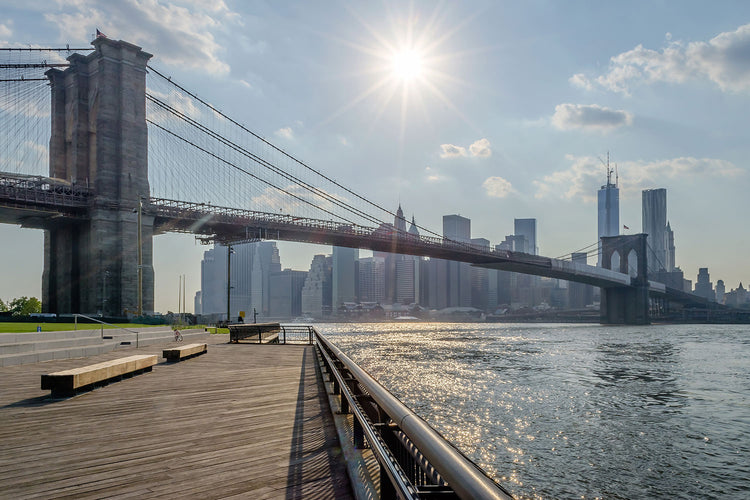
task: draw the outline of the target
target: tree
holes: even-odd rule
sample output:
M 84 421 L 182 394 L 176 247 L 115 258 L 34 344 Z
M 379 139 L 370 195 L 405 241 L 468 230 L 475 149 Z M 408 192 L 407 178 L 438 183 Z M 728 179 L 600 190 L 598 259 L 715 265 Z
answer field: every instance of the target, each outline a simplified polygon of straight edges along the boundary
M 32 313 L 41 313 L 41 302 L 35 297 L 30 298 L 23 296 L 19 298 L 15 298 L 9 303 L 9 309 L 13 314 L 15 316 L 26 316 Z
M 8 311 L 8 307 L 2 299 L 0 299 L 0 312 L 4 312 Z

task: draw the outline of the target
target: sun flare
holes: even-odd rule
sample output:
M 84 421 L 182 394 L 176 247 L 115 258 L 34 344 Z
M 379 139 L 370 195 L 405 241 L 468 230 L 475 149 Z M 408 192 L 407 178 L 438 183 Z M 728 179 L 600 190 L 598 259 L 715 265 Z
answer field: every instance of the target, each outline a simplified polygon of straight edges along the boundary
M 403 81 L 407 82 L 419 78 L 421 75 L 424 62 L 423 57 L 417 50 L 411 49 L 405 49 L 394 54 L 392 58 L 392 69 L 395 76 Z
M 399 119 L 401 139 L 405 137 L 407 121 L 422 119 L 431 124 L 431 113 L 450 109 L 468 124 L 467 119 L 451 100 L 451 95 L 470 84 L 459 76 L 461 64 L 473 50 L 456 50 L 463 44 L 457 35 L 469 22 L 473 16 L 457 22 L 450 8 L 441 3 L 431 12 L 420 12 L 413 6 L 407 11 L 399 12 L 396 8 L 386 24 L 368 21 L 369 17 L 351 8 L 347 9 L 360 24 L 362 39 L 333 39 L 342 45 L 356 50 L 354 67 L 350 74 L 355 84 L 350 87 L 358 90 L 349 99 L 324 120 L 324 124 L 369 100 L 378 102 L 370 108 L 373 123 L 384 117 Z

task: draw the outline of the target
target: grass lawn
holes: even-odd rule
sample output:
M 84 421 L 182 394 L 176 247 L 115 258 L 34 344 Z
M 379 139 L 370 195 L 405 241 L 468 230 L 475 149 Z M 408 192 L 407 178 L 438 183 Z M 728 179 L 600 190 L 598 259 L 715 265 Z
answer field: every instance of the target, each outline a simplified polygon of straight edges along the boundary
M 16 333 L 37 332 L 37 326 L 41 326 L 42 331 L 63 331 L 75 329 L 75 323 L 57 323 L 35 322 L 0 322 L 0 333 Z M 115 324 L 114 326 L 104 325 L 104 329 L 121 328 L 131 329 L 144 328 L 149 328 L 169 325 L 134 324 L 129 323 L 123 324 Z M 102 325 L 89 323 L 78 323 L 77 330 L 89 330 L 100 329 Z M 229 334 L 228 328 L 220 328 L 208 327 L 208 333 Z M 206 325 L 193 325 L 177 327 L 183 329 L 203 329 Z
M 35 322 L 0 322 L 0 333 L 17 333 L 36 332 L 39 325 L 43 331 L 62 331 L 75 329 L 75 323 L 57 323 Z M 124 328 L 132 328 L 130 329 L 152 327 L 160 325 L 146 325 L 125 323 L 127 324 L 117 324 L 114 326 L 104 325 L 104 329 L 109 329 L 117 327 Z M 78 323 L 77 330 L 85 330 L 100 329 L 102 325 L 87 323 Z

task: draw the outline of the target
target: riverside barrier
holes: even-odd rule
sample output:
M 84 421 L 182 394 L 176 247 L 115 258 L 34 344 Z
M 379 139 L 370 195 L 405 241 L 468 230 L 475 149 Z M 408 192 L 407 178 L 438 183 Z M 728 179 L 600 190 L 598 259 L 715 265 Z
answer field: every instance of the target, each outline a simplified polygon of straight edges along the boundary
M 380 498 L 416 499 L 421 498 L 455 498 L 479 500 L 488 499 L 513 499 L 509 493 L 436 431 L 347 356 L 327 338 L 311 327 L 321 368 L 332 383 L 334 394 L 339 398 L 340 412 L 353 415 L 353 444 L 356 449 L 370 448 L 380 467 Z

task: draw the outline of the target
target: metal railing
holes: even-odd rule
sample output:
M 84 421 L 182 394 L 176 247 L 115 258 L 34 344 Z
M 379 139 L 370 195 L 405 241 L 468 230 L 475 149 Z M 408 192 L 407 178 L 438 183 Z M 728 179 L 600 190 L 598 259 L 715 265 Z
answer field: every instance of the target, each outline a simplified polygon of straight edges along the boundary
M 380 465 L 380 498 L 415 499 L 419 498 L 512 499 L 511 495 L 423 420 L 349 358 L 337 347 L 313 328 L 316 347 L 324 373 L 328 376 L 335 394 L 340 396 L 340 412 L 353 414 L 353 443 L 356 448 L 370 448 Z
M 131 330 L 112 324 L 81 314 L 74 313 L 74 330 L 77 330 L 78 322 L 79 317 L 101 324 L 101 338 L 104 339 L 104 325 L 107 325 L 114 329 L 118 329 L 133 333 L 136 335 L 136 347 L 139 347 L 139 331 Z
M 304 325 L 280 325 L 281 330 L 279 340 L 282 344 L 308 344 L 312 345 L 314 340 L 314 329 L 312 326 Z
M 252 323 L 246 324 L 229 324 L 228 327 L 230 331 L 230 342 L 248 341 L 256 343 L 291 344 L 313 344 L 313 334 L 314 330 L 312 326 L 304 325 L 287 325 L 267 323 L 256 324 Z

